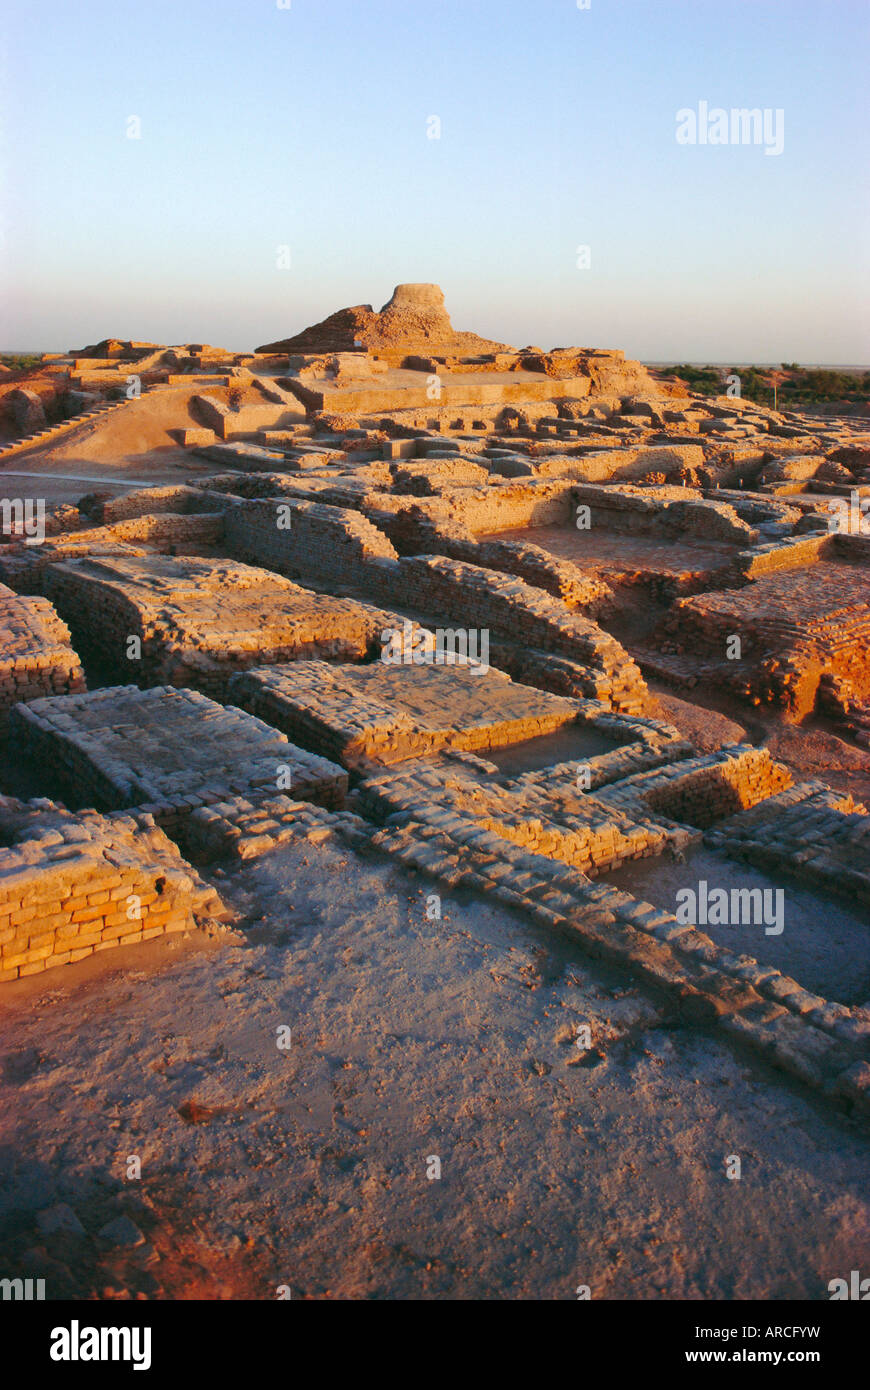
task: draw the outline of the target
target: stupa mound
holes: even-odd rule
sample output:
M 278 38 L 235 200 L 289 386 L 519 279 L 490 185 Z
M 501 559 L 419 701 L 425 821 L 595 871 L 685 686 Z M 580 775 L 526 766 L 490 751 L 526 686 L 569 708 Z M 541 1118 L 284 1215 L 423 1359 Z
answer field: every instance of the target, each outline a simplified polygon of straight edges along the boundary
M 424 348 L 448 352 L 452 355 L 487 353 L 510 350 L 508 346 L 470 333 L 454 331 L 444 304 L 444 293 L 436 284 L 411 283 L 397 285 L 390 299 L 378 313 L 369 305 L 361 305 L 340 310 L 294 337 L 263 345 L 255 349 L 259 353 L 282 352 L 308 354 L 340 352 L 363 348 L 371 352 L 382 350 L 393 352 Z

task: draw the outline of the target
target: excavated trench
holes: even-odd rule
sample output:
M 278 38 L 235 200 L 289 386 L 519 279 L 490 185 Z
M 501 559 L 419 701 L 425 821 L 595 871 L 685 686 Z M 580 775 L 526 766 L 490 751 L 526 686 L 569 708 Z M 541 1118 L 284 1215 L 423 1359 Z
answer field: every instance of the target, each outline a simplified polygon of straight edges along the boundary
M 613 740 L 605 737 L 599 730 L 578 725 L 567 725 L 553 732 L 485 752 L 486 759 L 495 764 L 503 775 L 510 777 L 571 761 L 579 763 L 626 745 L 630 740 Z
M 804 887 L 785 874 L 764 871 L 701 845 L 687 850 L 682 863 L 670 856 L 634 861 L 602 876 L 602 880 L 696 925 L 716 943 L 738 955 L 745 953 L 791 977 L 808 990 L 852 1007 L 870 999 L 870 924 L 860 912 Z M 725 890 L 729 903 L 712 897 L 716 890 Z M 735 894 L 747 890 L 761 890 L 750 899 Z M 727 916 L 727 922 L 714 920 L 720 915 Z

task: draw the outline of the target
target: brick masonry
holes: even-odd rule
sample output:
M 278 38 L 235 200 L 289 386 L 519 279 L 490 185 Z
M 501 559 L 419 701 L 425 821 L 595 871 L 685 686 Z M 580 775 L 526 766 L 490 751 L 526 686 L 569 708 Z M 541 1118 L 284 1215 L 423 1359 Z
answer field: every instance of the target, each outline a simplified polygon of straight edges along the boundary
M 372 561 L 396 559 L 396 553 L 386 536 L 358 512 L 289 498 L 240 502 L 226 512 L 226 544 L 233 555 L 288 575 L 305 579 L 328 579 L 333 583 L 364 583 Z
M 689 844 L 698 834 L 692 827 L 639 822 L 618 807 L 632 804 L 633 794 L 604 803 L 596 793 L 578 825 L 574 799 L 570 824 L 544 814 L 542 803 L 499 806 L 497 791 L 470 780 L 463 789 L 460 774 L 416 766 L 413 770 L 383 774 L 364 783 L 358 798 L 368 817 L 387 823 L 372 838 L 373 845 L 453 889 L 463 888 L 494 897 L 548 927 L 567 933 L 589 955 L 627 967 L 650 987 L 663 992 L 689 1022 L 716 1028 L 843 1106 L 870 1117 L 870 1016 L 865 1010 L 832 1003 L 802 988 L 796 981 L 746 955 L 736 956 L 693 927 L 681 924 L 672 915 L 590 877 L 623 860 Z
M 81 959 L 96 952 L 192 928 L 227 915 L 219 897 L 182 858 L 178 850 L 147 813 L 105 815 L 89 812 L 75 816 L 47 802 L 24 803 L 0 797 L 0 932 L 0 982 L 7 982 Z
M 486 629 L 521 649 L 531 648 L 564 657 L 590 671 L 590 687 L 582 692 L 626 713 L 642 713 L 648 695 L 639 669 L 618 642 L 594 622 L 570 609 L 559 600 L 517 578 L 477 566 L 437 556 L 402 557 L 397 578 L 389 582 L 395 599 L 428 614 L 444 615 L 468 628 Z
M 49 566 L 44 585 L 75 633 L 82 651 L 98 654 L 118 676 L 144 684 L 172 684 L 192 687 L 217 698 L 224 696 L 230 675 L 254 665 L 318 656 L 355 662 L 378 650 L 379 634 L 391 621 L 389 614 L 352 600 L 316 594 L 279 575 L 227 559 L 144 556 L 85 558 Z
M 744 699 L 781 706 L 796 719 L 803 718 L 815 708 L 823 678 L 833 678 L 860 702 L 870 696 L 870 605 L 866 574 L 862 566 L 818 560 L 809 566 L 763 576 L 741 589 L 680 599 L 658 627 L 657 638 L 660 649 L 702 661 Z M 735 635 L 741 642 L 739 659 L 727 660 L 727 643 Z
M 0 585 L 0 729 L 5 729 L 10 710 L 15 703 L 45 696 L 82 692 L 87 688 L 80 660 L 72 646 L 69 630 L 46 598 L 18 596 L 5 585 Z
M 320 662 L 303 662 L 292 666 L 259 668 L 232 680 L 229 695 L 235 702 L 301 742 L 348 767 L 360 767 L 369 762 L 391 763 L 426 755 L 447 746 L 478 752 L 535 737 L 575 721 L 579 704 L 517 684 L 497 670 L 478 671 L 463 665 L 391 665 L 381 662 L 359 667 L 332 667 Z
M 186 820 L 194 808 L 236 795 L 259 796 L 290 788 L 296 797 L 335 807 L 342 806 L 348 784 L 345 770 L 290 743 L 283 734 L 239 708 L 225 708 L 195 691 L 158 687 L 144 691 L 133 685 L 99 690 L 86 695 L 39 700 L 14 709 L 9 727 L 25 758 L 44 769 L 61 792 L 68 788 L 100 809 L 146 808 L 170 834 L 183 836 Z
M 691 1025 L 718 1030 L 736 1046 L 754 1052 L 855 1115 L 870 1117 L 870 1015 L 808 992 L 788 976 L 745 955 L 736 956 L 690 925 L 593 877 L 620 852 L 637 856 L 691 843 L 699 834 L 692 827 L 640 822 L 592 797 L 577 826 L 576 792 L 565 822 L 567 788 L 552 793 L 537 773 L 501 787 L 471 773 L 420 763 L 370 777 L 362 785 L 356 800 L 366 819 L 347 811 L 333 813 L 281 796 L 253 803 L 239 797 L 193 812 L 191 833 L 202 861 L 246 861 L 293 841 L 319 841 L 336 837 L 367 854 L 380 852 L 432 878 L 450 891 L 461 889 L 491 897 L 572 940 L 584 954 L 627 969 Z M 732 757 L 745 763 L 746 751 L 736 750 Z M 580 867 L 584 852 L 593 876 Z M 627 806 L 637 798 L 631 792 L 622 799 Z

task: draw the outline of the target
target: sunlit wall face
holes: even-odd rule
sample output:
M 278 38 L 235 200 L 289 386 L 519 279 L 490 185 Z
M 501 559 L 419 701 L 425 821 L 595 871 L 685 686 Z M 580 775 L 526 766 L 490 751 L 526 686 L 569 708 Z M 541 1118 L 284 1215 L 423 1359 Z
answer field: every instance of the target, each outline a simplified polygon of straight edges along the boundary
M 167 342 L 199 339 L 244 349 L 297 331 L 343 304 L 384 303 L 397 281 L 439 281 L 456 326 L 516 344 L 617 346 L 650 360 L 867 362 L 868 208 L 861 173 L 868 101 L 864 70 L 869 12 L 862 0 L 742 0 L 726 6 L 711 0 L 588 0 L 439 0 L 413 5 L 400 0 L 163 0 L 121 7 L 113 0 L 31 0 L 7 16 L 5 27 L 3 315 L 0 347 L 61 350 L 112 335 Z M 770 116 L 757 141 L 735 110 Z M 685 135 L 687 109 L 695 116 L 695 140 Z

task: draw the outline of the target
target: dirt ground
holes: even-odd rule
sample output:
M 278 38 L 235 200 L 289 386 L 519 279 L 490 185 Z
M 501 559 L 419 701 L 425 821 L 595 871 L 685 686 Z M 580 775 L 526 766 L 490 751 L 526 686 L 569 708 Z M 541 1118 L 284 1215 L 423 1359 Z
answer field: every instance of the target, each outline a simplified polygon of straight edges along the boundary
M 215 465 L 194 457 L 182 448 L 168 447 L 154 455 L 120 464 L 113 464 L 84 457 L 56 461 L 54 453 L 28 454 L 10 461 L 10 466 L 0 468 L 0 497 L 43 498 L 48 506 L 60 503 L 76 504 L 87 492 L 104 491 L 116 495 L 139 488 L 183 483 L 213 473 Z
M 778 1073 L 698 1031 L 680 1029 L 664 1008 L 619 973 L 582 960 L 574 946 L 481 899 L 443 899 L 441 921 L 426 918 L 431 881 L 330 843 L 280 849 L 238 874 L 214 880 L 241 916 L 235 934 L 156 942 L 6 986 L 0 1032 L 0 1236 L 3 1270 L 47 1278 L 47 1296 L 273 1298 L 282 1284 L 298 1299 L 575 1299 L 582 1284 L 598 1299 L 827 1298 L 827 1282 L 870 1260 L 865 1137 Z M 136 1244 L 120 1247 L 98 1233 L 122 1212 L 134 1222 Z M 47 1231 L 59 1202 L 73 1209 L 78 1231 Z M 725 1159 L 741 1157 L 740 1180 L 725 1177 Z M 581 1024 L 591 1027 L 591 1053 L 576 1045 Z M 141 1177 L 126 1177 L 133 1156 L 141 1161 Z
M 558 558 L 570 561 L 583 570 L 604 579 L 650 570 L 664 574 L 682 574 L 717 570 L 732 561 L 737 547 L 723 542 L 699 542 L 681 537 L 678 545 L 670 539 L 621 533 L 616 537 L 605 528 L 581 530 L 558 526 L 547 526 L 495 532 L 480 536 L 481 540 L 530 541 Z
M 48 503 L 75 502 L 97 482 L 106 487 L 117 485 L 119 490 L 183 481 L 187 477 L 214 473 L 214 466 L 196 458 L 173 437 L 172 430 L 201 426 L 191 402 L 194 395 L 210 391 L 204 386 L 166 387 L 127 403 L 123 409 L 87 422 L 44 449 L 36 449 L 11 457 L 6 466 L 0 466 L 0 488 L 5 496 L 43 497 Z M 224 396 L 226 391 L 216 387 L 211 393 Z
M 706 922 L 703 929 L 715 942 L 736 954 L 746 953 L 762 964 L 771 965 L 828 999 L 856 1007 L 870 1001 L 870 921 L 861 905 L 812 891 L 779 870 L 764 871 L 705 846 L 690 848 L 679 864 L 670 856 L 628 862 L 607 876 L 607 882 L 675 914 L 679 911 L 680 891 L 703 880 L 721 889 L 761 889 L 769 908 L 765 920 L 770 932 L 757 922 L 720 924 Z
M 170 434 L 171 430 L 200 426 L 192 404 L 193 395 L 208 393 L 208 388 L 183 386 L 162 388 L 128 402 L 123 409 L 112 412 L 103 419 L 97 418 L 51 448 L 50 457 L 54 465 L 73 464 L 79 466 L 105 462 L 115 466 L 133 462 L 156 451 L 170 450 L 180 459 L 187 455 Z M 148 458 L 149 474 L 151 466 L 160 459 Z

